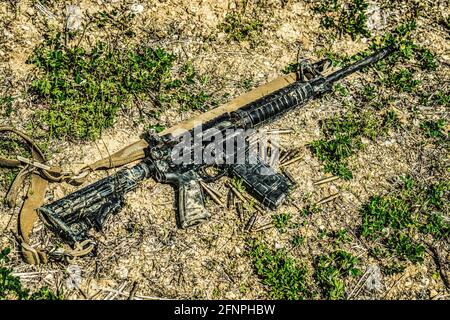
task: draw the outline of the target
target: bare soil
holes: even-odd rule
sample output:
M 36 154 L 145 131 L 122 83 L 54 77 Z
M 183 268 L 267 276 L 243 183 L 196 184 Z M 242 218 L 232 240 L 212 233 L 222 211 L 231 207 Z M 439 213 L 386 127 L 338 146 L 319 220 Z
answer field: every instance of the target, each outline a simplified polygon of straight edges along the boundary
M 52 290 L 63 289 L 67 299 L 127 299 L 134 282 L 138 284 L 136 298 L 161 299 L 268 299 L 267 293 L 253 269 L 252 262 L 246 252 L 246 234 L 235 212 L 219 207 L 211 201 L 207 204 L 213 215 L 211 220 L 187 231 L 178 229 L 175 222 L 174 190 L 170 185 L 157 184 L 150 178 L 126 196 L 126 207 L 110 221 L 105 230 L 96 236 L 100 244 L 96 255 L 75 259 L 69 263 L 55 263 L 39 266 L 27 265 L 22 261 L 13 234 L 19 209 L 0 204 L 0 248 L 12 247 L 10 266 L 28 288 L 38 288 L 46 284 Z M 324 49 L 352 55 L 367 48 L 367 40 L 363 38 L 352 41 L 350 37 L 327 38 L 309 1 L 248 1 L 245 10 L 253 13 L 265 23 L 259 43 L 255 45 L 248 42 L 229 42 L 225 33 L 218 27 L 228 12 L 244 4 L 233 1 L 195 0 L 139 1 L 145 9 L 135 17 L 136 39 L 153 47 L 161 46 L 175 53 L 179 62 L 190 60 L 201 74 L 207 74 L 212 78 L 211 93 L 225 101 L 246 91 L 241 84 L 244 79 L 251 79 L 253 86 L 268 82 L 281 74 L 281 70 L 300 56 L 314 61 L 323 58 Z M 434 164 L 448 165 L 448 152 L 437 151 L 434 145 L 420 140 L 418 118 L 448 118 L 448 109 L 418 111 L 418 115 L 400 106 L 397 110 L 404 124 L 414 122 L 416 130 L 400 130 L 374 142 L 368 141 L 364 150 L 351 159 L 350 165 L 354 178 L 349 181 L 338 180 L 321 187 L 314 186 L 312 182 L 326 176 L 321 163 L 308 149 L 307 144 L 322 137 L 318 121 L 342 113 L 343 104 L 335 96 L 328 96 L 315 101 L 272 124 L 270 128 L 295 128 L 295 133 L 282 136 L 281 145 L 291 148 L 301 148 L 304 158 L 288 168 L 299 184 L 290 201 L 276 211 L 292 213 L 294 221 L 308 221 L 297 232 L 307 238 L 305 244 L 290 251 L 312 271 L 314 258 L 328 248 L 317 238 L 320 230 L 337 230 L 346 228 L 354 238 L 344 248 L 359 258 L 359 266 L 363 273 L 379 262 L 369 256 L 366 244 L 356 235 L 362 220 L 358 209 L 373 195 L 387 193 L 400 175 L 410 174 L 427 180 Z M 11 125 L 25 130 L 37 106 L 26 91 L 35 75 L 35 68 L 26 62 L 48 26 L 61 27 L 64 23 L 66 4 L 78 4 L 84 15 L 114 7 L 130 8 L 137 1 L 43 1 L 56 19 L 51 19 L 36 7 L 32 0 L 0 2 L 0 94 L 14 95 L 14 116 L 0 118 L 0 125 Z M 440 87 L 448 86 L 450 57 L 449 33 L 436 22 L 443 15 L 449 16 L 448 3 L 405 1 L 391 4 L 376 1 L 371 20 L 373 34 L 381 34 L 397 24 L 416 5 L 426 6 L 426 14 L 419 17 L 415 40 L 435 53 L 440 63 L 436 72 L 420 75 L 442 80 Z M 406 271 L 392 276 L 383 276 L 379 291 L 370 291 L 356 278 L 346 279 L 346 290 L 352 299 L 448 299 L 450 294 L 439 275 L 434 259 L 427 253 L 424 264 L 406 264 Z M 120 115 L 114 127 L 105 131 L 99 140 L 78 142 L 62 139 L 52 139 L 49 143 L 50 162 L 74 171 L 137 140 L 148 123 L 141 121 L 135 109 Z M 288 247 L 292 233 L 282 233 L 273 227 L 253 235 L 264 239 L 275 248 Z M 340 191 L 341 196 L 336 200 L 324 205 L 320 213 L 305 218 L 299 215 L 298 208 Z M 180 112 L 174 108 L 164 113 L 158 121 L 168 127 L 201 112 L 197 111 Z M 33 232 L 34 246 L 45 246 L 56 243 L 57 239 L 39 223 Z M 50 184 L 46 202 L 57 199 L 78 188 L 65 184 Z M 79 290 L 68 286 L 70 264 L 81 268 L 82 282 Z M 355 74 L 345 81 L 351 88 L 361 86 L 361 74 Z M 213 185 L 225 198 L 227 191 L 223 179 Z M 95 173 L 89 179 L 88 184 L 115 171 Z M 446 266 L 450 264 L 449 248 L 441 248 Z M 269 221 L 272 213 L 268 212 L 257 221 L 257 226 Z M 3 183 L 0 189 L 0 198 L 6 194 L 7 185 Z M 87 39 L 95 39 L 107 35 L 87 34 Z M 36 132 L 36 139 L 43 141 L 42 133 Z

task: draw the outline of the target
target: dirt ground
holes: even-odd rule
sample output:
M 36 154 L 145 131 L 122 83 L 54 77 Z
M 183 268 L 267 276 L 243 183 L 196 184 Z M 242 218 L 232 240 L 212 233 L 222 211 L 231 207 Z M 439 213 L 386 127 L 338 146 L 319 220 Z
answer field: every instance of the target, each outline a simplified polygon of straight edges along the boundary
M 12 247 L 10 266 L 28 288 L 37 288 L 46 285 L 52 290 L 63 289 L 66 299 L 126 299 L 136 282 L 136 299 L 268 299 L 267 291 L 254 271 L 251 259 L 246 252 L 246 233 L 236 214 L 209 201 L 208 208 L 213 214 L 210 221 L 188 230 L 178 229 L 175 222 L 174 190 L 170 185 L 158 184 L 150 178 L 126 196 L 126 207 L 112 219 L 103 232 L 97 235 L 99 246 L 96 256 L 77 258 L 69 263 L 55 263 L 39 266 L 27 265 L 22 261 L 13 234 L 19 209 L 0 204 L 0 248 Z M 179 62 L 191 60 L 199 73 L 210 75 L 214 95 L 222 102 L 247 91 L 240 83 L 249 78 L 253 87 L 279 77 L 282 69 L 300 56 L 314 61 L 322 58 L 325 50 L 351 55 L 367 49 L 367 39 L 359 38 L 354 41 L 349 37 L 326 38 L 320 24 L 320 17 L 313 13 L 311 1 L 260 0 L 246 2 L 246 11 L 255 13 L 264 23 L 260 43 L 229 41 L 219 26 L 228 12 L 242 5 L 239 1 L 194 0 L 104 1 L 43 1 L 54 19 L 36 7 L 35 1 L 11 1 L 0 2 L 0 93 L 14 95 L 14 117 L 0 117 L 0 125 L 10 125 L 26 130 L 34 111 L 39 107 L 26 91 L 34 77 L 34 67 L 26 62 L 48 25 L 63 26 L 67 4 L 78 4 L 84 15 L 114 7 L 130 8 L 134 4 L 140 3 L 144 10 L 138 13 L 133 24 L 138 35 L 136 39 L 153 47 L 160 46 L 175 53 Z M 367 245 L 356 234 L 361 221 L 358 209 L 373 195 L 390 191 L 398 176 L 410 174 L 427 178 L 432 163 L 448 163 L 448 152 L 436 150 L 435 144 L 418 142 L 418 132 L 402 130 L 367 144 L 364 150 L 352 158 L 350 165 L 354 177 L 351 181 L 338 180 L 320 187 L 314 185 L 313 181 L 326 177 L 321 163 L 308 149 L 307 144 L 321 137 L 319 121 L 342 112 L 342 101 L 331 95 L 315 101 L 272 124 L 270 128 L 293 128 L 295 133 L 281 136 L 281 145 L 302 149 L 303 159 L 288 168 L 298 184 L 289 201 L 276 212 L 291 212 L 296 222 L 308 221 L 298 231 L 307 238 L 305 244 L 290 251 L 312 271 L 314 258 L 325 249 L 317 235 L 323 230 L 348 229 L 353 240 L 344 247 L 358 258 L 363 274 L 374 268 L 379 262 L 368 254 Z M 450 293 L 437 273 L 436 262 L 427 253 L 424 264 L 407 264 L 403 272 L 391 276 L 383 275 L 380 289 L 369 291 L 361 277 L 345 279 L 346 294 L 352 299 L 449 299 Z M 77 142 L 66 139 L 52 139 L 48 142 L 51 162 L 74 171 L 137 140 L 149 123 L 141 120 L 136 110 L 129 110 L 119 116 L 113 128 L 105 130 L 98 140 Z M 450 58 L 449 32 L 433 22 L 438 15 L 449 15 L 449 3 L 424 1 L 428 14 L 418 17 L 415 40 L 435 53 L 440 63 L 438 69 L 427 76 L 443 79 L 442 88 L 448 87 Z M 400 1 L 392 4 L 373 2 L 369 25 L 373 34 L 381 34 L 399 22 L 416 1 Z M 271 228 L 255 234 L 276 248 L 288 247 L 290 234 Z M 200 113 L 200 111 L 182 111 L 172 107 L 157 120 L 169 127 Z M 320 213 L 303 218 L 296 209 L 340 191 L 340 198 L 323 205 Z M 33 231 L 33 245 L 44 246 L 54 243 L 57 239 L 39 223 Z M 66 184 L 51 184 L 46 199 L 47 203 L 78 189 Z M 419 110 L 420 116 L 447 118 L 449 110 L 445 108 L 431 110 Z M 80 290 L 70 286 L 71 272 L 75 268 L 81 272 Z M 397 109 L 404 122 L 418 119 L 410 109 Z M 354 74 L 344 82 L 350 86 L 361 87 L 361 74 Z M 213 185 L 226 197 L 225 177 Z M 86 185 L 115 171 L 94 173 Z M 272 212 L 268 212 L 257 221 L 257 227 L 269 221 Z M 449 250 L 444 248 L 444 263 L 450 265 Z M 0 198 L 7 193 L 7 185 L 0 186 Z M 101 34 L 87 34 L 87 39 L 106 36 Z M 36 138 L 43 143 L 42 133 L 36 132 Z

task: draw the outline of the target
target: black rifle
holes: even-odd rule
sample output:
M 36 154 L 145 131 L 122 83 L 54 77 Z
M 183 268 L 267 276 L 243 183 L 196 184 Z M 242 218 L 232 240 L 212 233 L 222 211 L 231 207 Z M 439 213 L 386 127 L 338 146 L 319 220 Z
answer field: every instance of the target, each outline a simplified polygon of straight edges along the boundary
M 186 228 L 197 224 L 209 218 L 210 214 L 205 208 L 200 180 L 213 180 L 204 171 L 205 167 L 211 166 L 211 163 L 199 162 L 190 163 L 174 161 L 174 151 L 179 145 L 179 139 L 170 135 L 160 136 L 150 132 L 145 138 L 149 143 L 145 159 L 133 167 L 124 169 L 75 192 L 55 202 L 38 209 L 39 216 L 49 228 L 71 244 L 86 240 L 90 229 L 100 230 L 109 216 L 119 211 L 124 203 L 124 194 L 136 187 L 139 181 L 152 177 L 159 182 L 170 183 L 176 186 L 178 202 L 178 211 L 177 220 L 179 227 Z M 397 46 L 389 46 L 359 61 L 333 73 L 326 77 L 322 76 L 324 61 L 313 64 L 306 64 L 297 81 L 287 86 L 244 106 L 233 112 L 224 114 L 203 124 L 201 133 L 196 133 L 195 127 L 188 133 L 202 143 L 184 149 L 190 160 L 198 150 L 202 151 L 209 147 L 211 143 L 224 145 L 232 139 L 236 152 L 220 154 L 218 162 L 224 173 L 242 179 L 248 191 L 266 207 L 274 209 L 283 202 L 290 190 L 290 181 L 283 175 L 278 173 L 263 159 L 257 156 L 251 159 L 249 143 L 245 143 L 243 147 L 236 146 L 236 136 L 228 135 L 220 141 L 210 141 L 213 134 L 217 132 L 224 133 L 228 130 L 244 129 L 254 129 L 274 120 L 298 106 L 303 105 L 310 100 L 332 90 L 333 83 L 389 55 L 397 50 Z M 239 152 L 244 153 L 244 162 L 235 161 Z

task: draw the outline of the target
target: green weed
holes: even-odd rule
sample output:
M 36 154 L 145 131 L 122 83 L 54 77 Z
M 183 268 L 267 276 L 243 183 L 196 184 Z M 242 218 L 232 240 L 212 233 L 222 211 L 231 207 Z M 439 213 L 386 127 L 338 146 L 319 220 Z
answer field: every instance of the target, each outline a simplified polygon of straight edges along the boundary
M 445 121 L 444 119 L 440 119 L 436 121 L 430 120 L 424 121 L 421 125 L 421 129 L 424 136 L 427 138 L 443 139 L 446 136 L 444 132 L 445 125 Z
M 320 255 L 317 259 L 314 277 L 321 288 L 322 295 L 328 299 L 336 300 L 337 299 L 343 299 L 345 296 L 344 278 L 348 276 L 358 276 L 362 273 L 356 266 L 358 263 L 358 259 L 348 252 L 339 249 L 328 254 Z
M 419 50 L 417 54 L 417 58 L 421 68 L 424 70 L 432 71 L 436 70 L 438 65 L 437 64 L 435 56 L 429 49 L 424 48 L 420 50 Z
M 291 300 L 308 299 L 311 295 L 307 285 L 307 272 L 306 268 L 302 266 L 293 258 L 286 254 L 285 250 L 271 250 L 263 243 L 255 240 L 250 242 L 249 251 L 250 255 L 253 259 L 254 267 L 258 276 L 262 278 L 262 283 L 266 286 L 272 299 L 284 299 Z
M 295 235 L 292 239 L 291 244 L 295 247 L 297 247 L 303 244 L 304 244 L 305 240 L 305 237 L 300 235 Z
M 350 35 L 354 41 L 359 35 L 370 38 L 371 34 L 367 26 L 367 18 L 366 13 L 369 3 L 363 0 L 352 0 L 349 2 L 345 2 L 337 0 L 324 0 L 326 1 L 321 1 L 314 7 L 314 11 L 322 15 L 321 22 L 323 28 L 336 30 L 341 35 L 345 34 Z
M 384 245 L 390 253 L 396 253 L 398 258 L 416 263 L 422 262 L 425 249 L 423 244 L 419 241 L 413 241 L 413 236 L 422 233 L 429 233 L 439 240 L 449 237 L 450 224 L 442 218 L 448 209 L 449 183 L 445 182 L 428 185 L 420 185 L 410 178 L 405 177 L 400 189 L 384 196 L 374 196 L 361 209 L 362 218 L 361 237 Z
M 64 44 L 64 35 L 58 32 L 55 36 L 49 35 L 45 41 L 36 48 L 29 62 L 38 67 L 39 71 L 37 78 L 32 83 L 32 91 L 43 107 L 37 114 L 44 126 L 48 128 L 51 136 L 81 139 L 85 138 L 89 139 L 98 137 L 103 130 L 112 126 L 119 111 L 132 107 L 137 100 L 152 100 L 157 107 L 162 108 L 169 106 L 179 107 L 183 110 L 204 110 L 211 105 L 209 95 L 199 89 L 209 80 L 197 74 L 191 63 L 186 63 L 177 76 L 172 71 L 176 57 L 162 48 L 154 48 L 130 45 L 123 50 L 114 45 L 98 41 L 92 48 L 70 47 Z
M 287 74 L 299 72 L 301 69 L 301 63 L 297 62 L 296 62 L 288 64 L 286 67 L 283 68 L 281 72 L 284 74 Z
M 21 283 L 19 278 L 12 275 L 12 269 L 2 266 L 1 265 L 4 262 L 9 262 L 8 254 L 10 253 L 10 248 L 5 248 L 0 252 L 0 300 L 10 300 L 14 299 L 21 300 L 59 300 L 63 299 L 63 294 L 56 294 L 52 292 L 46 287 L 44 287 L 37 291 L 32 293 L 29 289 L 24 288 Z
M 259 38 L 262 31 L 263 25 L 261 21 L 244 17 L 241 13 L 235 12 L 227 13 L 227 14 L 223 23 L 218 27 L 222 30 L 228 35 L 228 40 L 240 42 L 243 41 L 248 41 L 255 42 Z
M 303 209 L 302 207 L 301 214 L 305 217 L 307 217 L 319 212 L 320 212 L 320 208 L 314 205 L 306 205 Z
M 428 218 L 425 224 L 421 226 L 421 231 L 432 235 L 438 240 L 445 239 L 450 237 L 450 224 L 444 220 L 442 216 L 440 214 L 436 213 L 432 213 Z
M 244 183 L 243 179 L 238 179 L 240 178 L 233 177 L 232 184 L 237 190 L 241 192 L 245 192 L 246 189 Z
M 160 97 L 160 102 L 164 104 L 180 106 L 182 111 L 197 110 L 206 111 L 210 105 L 208 103 L 211 100 L 209 95 L 205 91 L 197 89 L 206 85 L 209 80 L 207 77 L 200 77 L 190 61 L 182 66 L 180 75 L 166 84 L 164 92 Z M 212 101 L 211 105 L 216 105 L 216 102 Z
M 148 129 L 147 130 L 151 129 L 155 131 L 157 133 L 159 133 L 165 130 L 167 128 L 163 125 L 158 123 L 158 124 L 148 126 Z
M 123 50 L 98 41 L 90 51 L 80 47 L 70 48 L 63 45 L 62 36 L 59 32 L 55 37 L 50 37 L 46 41 L 36 48 L 34 56 L 29 60 L 42 71 L 32 85 L 33 91 L 39 100 L 46 105 L 45 109 L 38 113 L 41 120 L 47 125 L 52 136 L 67 136 L 77 138 L 96 138 L 104 129 L 112 126 L 117 112 L 126 106 L 130 106 L 136 96 L 154 91 L 158 92 L 169 78 L 175 57 L 162 49 L 142 48 L 135 48 Z
M 421 82 L 420 80 L 414 79 L 414 71 L 407 69 L 403 68 L 398 71 L 389 74 L 388 78 L 382 80 L 383 83 L 399 92 L 407 92 L 409 93 L 414 91 L 414 90 Z
M 279 213 L 281 214 L 276 214 L 272 216 L 272 220 L 275 227 L 281 231 L 284 232 L 288 225 L 291 220 L 292 216 L 290 213 Z
M 347 165 L 347 159 L 354 155 L 364 147 L 361 138 L 366 137 L 374 140 L 379 136 L 385 134 L 391 129 L 398 127 L 399 123 L 395 112 L 389 111 L 383 116 L 378 115 L 371 112 L 365 112 L 357 115 L 349 113 L 342 116 L 328 119 L 322 122 L 322 131 L 326 138 L 314 141 L 310 145 L 312 151 L 324 164 L 325 171 L 341 177 L 346 180 L 350 180 L 353 176 Z
M 14 100 L 16 100 L 11 96 L 0 96 L 0 109 L 4 109 L 4 115 L 7 117 L 11 116 L 12 112 L 13 112 L 13 108 L 12 108 Z
M 3 137 L 0 141 L 0 155 L 7 157 L 11 157 L 11 155 L 15 155 L 15 156 L 19 155 L 25 157 L 30 157 L 31 153 L 28 148 L 26 144 L 22 141 L 15 138 L 11 138 L 3 139 Z
M 391 31 L 385 33 L 381 36 L 377 36 L 370 39 L 370 44 L 369 49 L 358 53 L 354 55 L 343 55 L 339 53 L 325 52 L 328 58 L 332 60 L 334 66 L 340 67 L 345 64 L 353 63 L 389 45 L 398 45 L 399 50 L 393 53 L 389 56 L 377 62 L 374 66 L 374 68 L 380 71 L 384 71 L 389 72 L 396 63 L 400 61 L 406 61 L 415 57 L 415 52 L 417 52 L 417 46 L 411 38 L 411 34 L 417 27 L 415 20 L 411 20 L 399 25 Z
M 337 83 L 338 84 L 335 84 L 333 88 L 335 92 L 344 97 L 348 97 L 349 96 L 349 92 L 347 88 L 341 84 Z
M 406 267 L 397 262 L 395 262 L 391 264 L 382 268 L 383 272 L 387 275 L 393 275 L 401 273 L 406 269 Z
M 425 247 L 421 244 L 416 243 L 407 235 L 401 232 L 391 235 L 387 240 L 387 244 L 388 248 L 396 252 L 398 257 L 406 260 L 406 259 L 414 263 L 423 263 L 424 257 Z
M 345 229 L 339 229 L 341 230 L 334 231 L 329 234 L 334 240 L 334 244 L 338 246 L 342 244 L 350 242 L 352 239 L 353 238 L 349 235 L 347 230 Z
M 427 93 L 422 94 L 420 101 L 420 103 L 426 106 L 445 106 L 450 107 L 450 93 L 439 90 L 438 91 L 431 94 L 427 94 Z

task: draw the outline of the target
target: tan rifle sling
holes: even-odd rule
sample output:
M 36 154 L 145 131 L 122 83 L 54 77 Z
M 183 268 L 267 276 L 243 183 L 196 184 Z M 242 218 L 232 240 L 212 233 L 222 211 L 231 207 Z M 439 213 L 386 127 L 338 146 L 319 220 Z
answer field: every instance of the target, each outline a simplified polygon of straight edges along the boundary
M 51 251 L 32 247 L 29 243 L 30 234 L 38 217 L 36 209 L 43 204 L 46 191 L 49 182 L 57 183 L 64 182 L 74 185 L 79 185 L 85 182 L 91 172 L 98 170 L 106 170 L 122 166 L 144 158 L 144 150 L 148 145 L 145 140 L 140 140 L 103 159 L 84 167 L 76 174 L 63 171 L 60 167 L 48 166 L 46 157 L 39 147 L 27 134 L 8 126 L 0 126 L 0 135 L 7 133 L 15 134 L 22 139 L 31 151 L 32 159 L 27 159 L 22 157 L 10 158 L 0 157 L 0 167 L 21 168 L 10 187 L 6 195 L 6 203 L 11 207 L 15 207 L 17 198 L 20 191 L 24 186 L 27 177 L 31 176 L 31 182 L 28 188 L 27 193 L 19 214 L 17 236 L 23 257 L 27 263 L 37 265 L 48 262 Z M 160 135 L 170 134 L 176 136 L 179 131 L 192 129 L 194 124 L 212 119 L 222 114 L 234 111 L 245 105 L 296 81 L 296 74 L 291 74 L 276 79 L 269 83 L 252 90 L 236 98 L 222 106 L 211 110 L 196 117 L 183 122 L 160 133 Z M 94 248 L 88 243 L 75 244 L 74 250 L 68 247 L 58 251 L 58 255 L 64 255 L 70 258 L 87 254 Z

